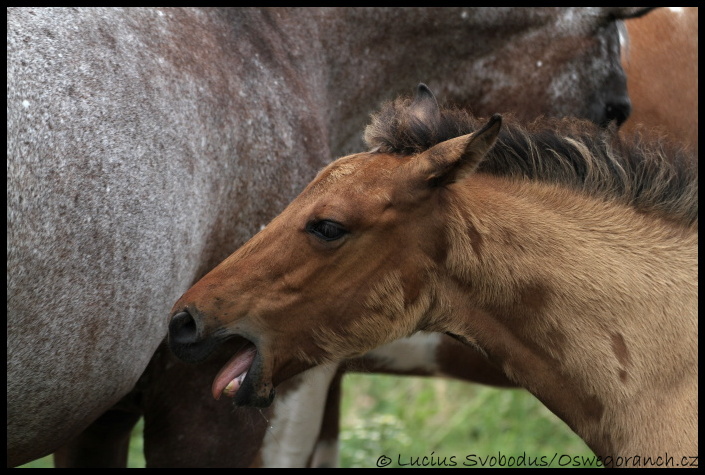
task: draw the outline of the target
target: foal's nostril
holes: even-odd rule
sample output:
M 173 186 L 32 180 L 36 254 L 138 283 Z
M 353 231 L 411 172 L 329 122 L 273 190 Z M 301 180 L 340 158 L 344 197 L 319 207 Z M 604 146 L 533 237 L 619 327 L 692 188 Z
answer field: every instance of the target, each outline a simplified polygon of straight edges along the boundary
M 631 112 L 631 103 L 628 97 L 607 101 L 605 108 L 605 125 L 606 125 L 615 120 L 620 127 L 628 118 Z
M 197 342 L 198 333 L 196 323 L 193 317 L 188 312 L 184 311 L 173 316 L 169 325 L 169 336 L 172 342 L 180 344 L 191 344 Z

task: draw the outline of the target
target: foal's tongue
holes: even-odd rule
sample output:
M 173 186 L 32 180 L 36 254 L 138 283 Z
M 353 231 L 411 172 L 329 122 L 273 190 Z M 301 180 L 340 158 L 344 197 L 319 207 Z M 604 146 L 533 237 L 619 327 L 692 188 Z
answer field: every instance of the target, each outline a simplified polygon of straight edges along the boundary
M 224 390 L 226 390 L 225 395 L 229 397 L 233 397 L 242 383 L 257 353 L 256 347 L 250 343 L 244 348 L 237 352 L 225 365 L 219 372 L 214 381 L 212 387 L 212 391 L 213 397 L 217 400 L 219 399 Z

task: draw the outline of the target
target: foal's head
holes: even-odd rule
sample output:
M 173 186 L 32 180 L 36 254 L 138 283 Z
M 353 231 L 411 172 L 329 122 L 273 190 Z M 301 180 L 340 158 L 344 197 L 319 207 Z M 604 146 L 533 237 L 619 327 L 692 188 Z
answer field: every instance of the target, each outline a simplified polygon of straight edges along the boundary
M 448 203 L 447 187 L 471 173 L 493 145 L 502 123 L 497 115 L 476 132 L 446 140 L 418 153 L 412 149 L 405 154 L 385 152 L 382 145 L 371 151 L 341 158 L 328 165 L 275 220 L 184 294 L 174 307 L 169 341 L 174 352 L 184 360 L 197 361 L 207 356 L 222 340 L 233 337 L 242 338 L 243 348 L 221 371 L 213 385 L 214 396 L 235 394 L 236 404 L 269 404 L 276 384 L 315 365 L 351 357 L 424 328 L 424 318 L 435 301 L 430 283 L 434 268 L 445 260 L 446 246 L 443 209 Z M 440 133 L 439 108 L 431 92 L 422 84 L 407 117 L 420 134 L 427 134 L 429 142 Z

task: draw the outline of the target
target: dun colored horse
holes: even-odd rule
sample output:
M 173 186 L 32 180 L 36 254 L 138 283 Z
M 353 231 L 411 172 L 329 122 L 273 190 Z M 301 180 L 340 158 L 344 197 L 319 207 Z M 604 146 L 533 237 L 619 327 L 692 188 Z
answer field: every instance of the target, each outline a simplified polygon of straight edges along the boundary
M 658 133 L 693 150 L 693 157 L 697 157 L 698 151 L 697 63 L 698 7 L 658 8 L 648 15 L 626 20 L 622 44 L 622 63 L 625 70 L 632 109 L 629 117 L 620 129 L 621 133 L 629 134 L 639 130 L 649 134 Z M 498 386 L 511 385 L 500 372 L 476 355 L 467 346 L 461 347 L 451 339 L 437 335 L 418 335 L 412 338 L 400 340 L 369 353 L 356 364 L 346 363 L 345 368 L 349 371 L 360 367 L 367 371 L 431 376 L 438 375 Z M 319 444 L 313 463 L 329 466 L 335 465 L 337 460 L 337 408 L 340 391 L 331 388 Z M 306 399 L 296 397 L 290 392 L 287 396 L 288 404 Z M 273 430 L 271 436 L 282 436 Z M 308 408 L 302 407 L 300 412 L 307 412 Z
M 213 395 L 233 397 L 237 406 L 270 406 L 278 384 L 310 368 L 334 364 L 420 331 L 445 333 L 485 354 L 513 381 L 530 391 L 574 430 L 608 466 L 650 465 L 669 454 L 681 465 L 697 454 L 697 169 L 682 151 L 636 137 L 626 142 L 615 133 L 575 119 L 540 121 L 524 126 L 496 115 L 483 124 L 460 110 L 440 110 L 428 88 L 420 84 L 415 101 L 400 99 L 384 106 L 364 132 L 370 151 L 341 158 L 328 165 L 278 217 L 185 293 L 174 306 L 170 326 L 170 347 L 180 358 L 194 362 L 206 357 L 228 339 L 240 346 L 213 381 Z
M 631 110 L 620 63 L 616 20 L 645 13 L 648 9 L 607 7 L 590 9 L 354 9 L 342 8 L 304 9 L 113 9 L 9 8 L 7 20 L 7 260 L 8 340 L 7 357 L 8 465 L 15 466 L 58 450 L 57 465 L 124 465 L 130 430 L 142 413 L 145 418 L 145 453 L 148 465 L 243 466 L 255 462 L 257 452 L 272 420 L 272 412 L 242 409 L 234 414 L 226 401 L 214 401 L 204 387 L 231 350 L 227 348 L 199 368 L 180 363 L 160 344 L 168 332 L 165 316 L 174 300 L 279 212 L 330 158 L 361 149 L 359 134 L 373 107 L 419 79 L 425 80 L 455 102 L 482 114 L 511 110 L 522 117 L 575 115 L 599 123 L 622 122 Z M 296 441 L 315 439 L 299 426 Z

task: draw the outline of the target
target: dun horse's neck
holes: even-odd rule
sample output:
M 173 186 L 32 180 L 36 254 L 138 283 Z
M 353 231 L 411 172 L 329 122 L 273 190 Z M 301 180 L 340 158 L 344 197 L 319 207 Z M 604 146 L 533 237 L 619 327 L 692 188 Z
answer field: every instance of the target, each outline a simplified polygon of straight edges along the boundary
M 508 184 L 500 178 L 479 176 L 464 196 L 452 195 L 459 207 L 451 231 L 447 270 L 451 278 L 444 284 L 444 296 L 457 309 L 475 309 L 455 316 L 456 322 L 446 322 L 441 330 L 461 336 L 479 346 L 506 371 L 507 375 L 532 392 L 578 433 L 599 456 L 662 455 L 664 450 L 684 455 L 697 454 L 697 419 L 697 400 L 686 395 L 697 395 L 697 231 L 678 227 L 619 206 L 588 199 L 571 192 L 539 184 Z M 691 435 L 692 446 L 683 447 L 683 432 Z

